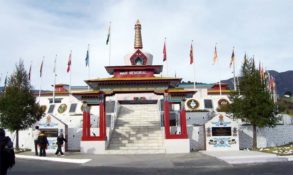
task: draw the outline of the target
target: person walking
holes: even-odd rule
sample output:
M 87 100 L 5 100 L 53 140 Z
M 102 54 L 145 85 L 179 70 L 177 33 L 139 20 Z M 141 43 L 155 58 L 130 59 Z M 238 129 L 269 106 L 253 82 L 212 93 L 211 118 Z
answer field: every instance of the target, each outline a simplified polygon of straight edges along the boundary
M 33 132 L 34 143 L 35 149 L 35 155 L 38 156 L 38 137 L 40 134 L 39 126 L 35 126 L 35 130 Z
M 63 133 L 60 133 L 58 137 L 57 138 L 57 149 L 55 154 L 58 156 L 59 152 L 63 157 L 64 155 L 62 151 L 62 147 L 64 142 L 66 142 L 68 141 L 64 138 Z
M 48 143 L 47 137 L 44 131 L 41 131 L 41 132 L 38 138 L 38 143 L 40 147 L 40 155 L 38 156 L 43 156 L 45 157 L 46 155 L 46 151 L 48 144 L 49 146 L 49 141 Z
M 13 167 L 15 163 L 15 156 L 13 147 L 13 143 L 9 137 L 7 136 L 5 136 L 5 131 L 4 129 L 0 128 L 0 175 L 7 175 L 7 171 L 8 169 Z

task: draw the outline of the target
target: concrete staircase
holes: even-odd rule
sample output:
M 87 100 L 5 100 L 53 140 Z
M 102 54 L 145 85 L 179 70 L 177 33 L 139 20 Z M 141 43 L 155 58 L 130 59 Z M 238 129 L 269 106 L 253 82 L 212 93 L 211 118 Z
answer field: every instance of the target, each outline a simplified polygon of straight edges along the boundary
M 152 154 L 165 153 L 164 144 L 163 132 L 161 131 L 160 122 L 161 124 L 159 110 L 157 104 L 125 104 L 120 106 L 120 111 L 116 122 L 115 129 L 112 134 L 109 146 L 107 150 L 107 154 Z

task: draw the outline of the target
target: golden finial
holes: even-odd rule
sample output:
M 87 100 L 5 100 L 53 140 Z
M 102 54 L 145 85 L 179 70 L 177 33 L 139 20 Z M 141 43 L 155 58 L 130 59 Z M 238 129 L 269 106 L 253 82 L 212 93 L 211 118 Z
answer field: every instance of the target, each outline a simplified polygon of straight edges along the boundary
M 137 49 L 142 49 L 143 47 L 142 41 L 141 30 L 141 25 L 139 21 L 140 20 L 137 20 L 135 26 L 135 35 L 134 48 Z

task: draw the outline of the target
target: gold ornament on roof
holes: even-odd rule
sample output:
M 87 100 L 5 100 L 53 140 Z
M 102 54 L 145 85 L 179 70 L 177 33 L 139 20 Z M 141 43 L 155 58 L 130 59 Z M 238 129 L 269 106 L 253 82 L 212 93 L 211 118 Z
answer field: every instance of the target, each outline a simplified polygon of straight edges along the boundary
M 137 49 L 142 49 L 143 47 L 142 40 L 141 29 L 141 25 L 139 21 L 138 19 L 135 25 L 135 33 L 134 48 Z

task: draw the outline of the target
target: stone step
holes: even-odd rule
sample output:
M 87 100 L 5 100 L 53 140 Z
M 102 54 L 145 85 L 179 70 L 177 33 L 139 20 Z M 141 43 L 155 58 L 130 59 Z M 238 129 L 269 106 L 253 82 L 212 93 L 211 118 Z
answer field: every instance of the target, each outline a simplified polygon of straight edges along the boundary
M 110 154 L 152 154 L 165 153 L 165 149 L 163 148 L 164 142 L 163 132 L 161 129 L 161 119 L 159 110 L 158 105 L 121 105 L 120 111 L 117 119 L 115 124 L 115 128 L 112 134 L 109 147 L 110 148 L 106 151 Z
M 148 150 L 165 150 L 161 147 L 143 147 L 139 146 L 137 147 L 110 147 L 109 150 L 141 150 L 139 151 Z
M 161 140 L 161 139 L 159 140 L 111 140 L 111 144 L 162 144 L 165 142 Z
M 131 142 L 138 141 L 148 141 L 146 140 L 153 141 L 158 141 L 163 140 L 163 137 L 162 136 L 152 137 L 144 138 L 146 137 L 134 137 L 136 138 L 130 137 L 126 137 L 120 136 L 122 137 L 113 136 L 115 137 L 111 138 L 111 141 L 116 141 L 114 140 L 118 141 L 122 141 L 125 140 L 130 142 L 131 140 Z
M 149 148 L 153 147 L 157 148 L 161 148 L 163 145 L 163 143 L 121 143 L 123 144 L 119 143 L 112 143 L 110 146 L 110 148 L 120 148 L 124 147 L 131 148 L 133 147 L 138 148 L 142 148 L 144 147 Z
M 158 127 L 146 128 L 145 127 L 141 128 L 125 127 L 119 127 L 114 130 L 117 132 L 129 132 L 134 134 L 139 133 L 162 133 L 161 128 Z
M 165 152 L 165 150 L 107 150 L 106 153 L 109 154 L 164 154 Z
M 161 138 L 164 136 L 161 134 L 135 134 L 119 133 L 115 134 L 115 133 L 111 136 L 114 138 L 124 137 L 121 139 L 126 138 L 133 138 L 131 137 L 136 138 L 144 138 L 148 137 L 149 139 L 156 138 Z

